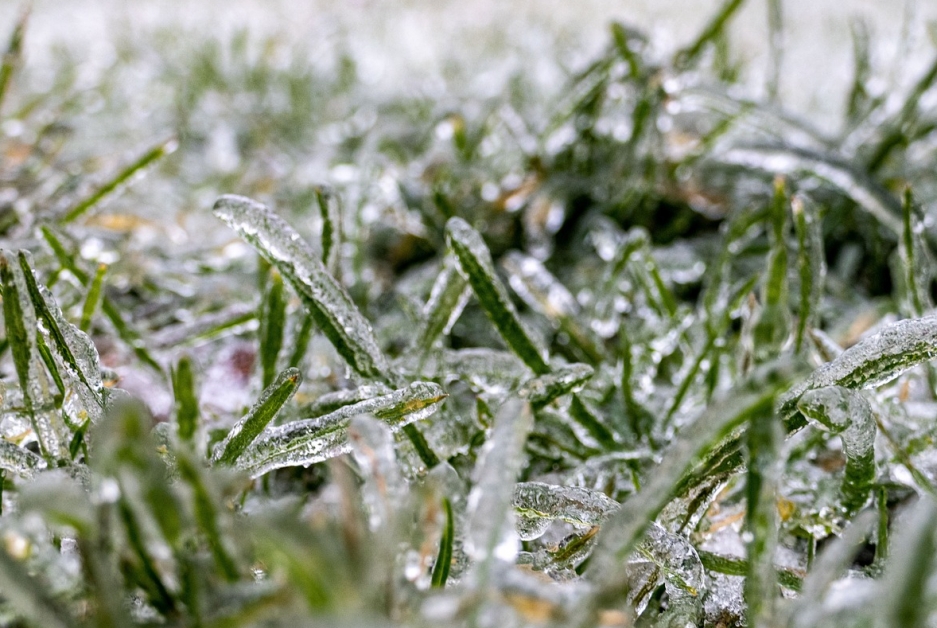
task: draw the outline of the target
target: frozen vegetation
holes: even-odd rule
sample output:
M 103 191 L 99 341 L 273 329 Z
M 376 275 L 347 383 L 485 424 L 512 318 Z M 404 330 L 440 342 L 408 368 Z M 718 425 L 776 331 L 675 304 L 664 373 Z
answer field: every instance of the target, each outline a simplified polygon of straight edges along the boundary
M 552 627 L 937 626 L 937 310 L 937 50 L 906 45 L 889 64 L 866 26 L 855 23 L 847 94 L 834 124 L 791 113 L 784 101 L 786 2 L 767 0 L 767 71 L 751 74 L 728 29 L 745 2 L 726 0 L 677 46 L 617 21 L 606 26 L 589 58 L 571 63 L 569 41 L 519 34 L 516 50 L 537 51 L 530 65 L 512 64 L 481 90 L 474 56 L 431 79 L 378 88 L 355 51 L 245 30 L 221 35 L 155 26 L 115 39 L 104 71 L 93 72 L 50 42 L 41 68 L 22 53 L 31 31 L 28 11 L 6 25 L 0 80 L 0 540 L 0 625 L 64 628 L 146 626 Z M 910 1 L 904 12 L 908 39 L 926 28 Z

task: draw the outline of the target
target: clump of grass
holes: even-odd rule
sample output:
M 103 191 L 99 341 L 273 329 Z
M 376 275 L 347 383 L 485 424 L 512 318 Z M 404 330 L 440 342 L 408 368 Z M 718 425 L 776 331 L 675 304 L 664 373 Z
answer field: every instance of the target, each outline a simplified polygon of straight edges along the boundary
M 930 625 L 933 605 L 935 382 L 931 362 L 937 355 L 929 176 L 935 164 L 927 97 L 937 74 L 931 67 L 904 96 L 875 97 L 863 31 L 858 28 L 856 74 L 839 136 L 820 133 L 780 109 L 783 10 L 771 2 L 772 62 L 766 102 L 741 97 L 726 27 L 743 2 L 727 0 L 695 39 L 669 56 L 638 31 L 613 23 L 606 50 L 552 97 L 517 75 L 510 94 L 482 105 L 454 88 L 451 103 L 374 98 L 345 56 L 330 70 L 254 55 L 247 32 L 229 42 L 201 41 L 189 66 L 167 54 L 158 70 L 178 88 L 167 107 L 173 127 L 104 176 L 81 164 L 42 120 L 69 121 L 69 81 L 35 100 L 16 84 L 27 17 L 16 23 L 0 71 L 0 115 L 32 130 L 32 143 L 0 137 L 0 150 L 27 156 L 0 166 L 16 200 L 0 209 L 0 287 L 3 305 L 0 426 L 0 622 L 12 626 L 271 626 L 282 625 L 751 626 Z M 169 185 L 190 209 L 197 237 L 131 211 L 143 170 L 151 193 Z M 304 159 L 321 150 L 341 175 L 311 183 L 297 166 L 272 180 L 244 165 L 276 153 Z M 211 160 L 202 152 L 212 133 L 234 135 L 234 153 Z M 359 108 L 357 122 L 336 126 L 329 109 Z M 123 65 L 94 88 L 106 95 Z M 231 108 L 205 115 L 219 97 Z M 844 594 L 876 603 L 842 605 Z M 193 189 L 219 191 L 206 203 Z

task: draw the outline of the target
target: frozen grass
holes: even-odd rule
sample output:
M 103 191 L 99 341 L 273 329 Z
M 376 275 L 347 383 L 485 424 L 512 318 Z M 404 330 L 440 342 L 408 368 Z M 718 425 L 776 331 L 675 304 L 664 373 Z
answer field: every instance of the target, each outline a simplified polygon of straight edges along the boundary
M 769 2 L 774 61 L 757 89 L 745 77 L 727 30 L 744 3 L 727 0 L 674 52 L 636 29 L 613 22 L 592 61 L 573 71 L 563 64 L 563 41 L 529 43 L 563 80 L 556 85 L 514 68 L 481 91 L 470 65 L 448 67 L 442 85 L 417 80 L 392 91 L 373 90 L 353 53 L 337 49 L 311 63 L 308 52 L 249 34 L 194 38 L 166 29 L 118 44 L 108 70 L 90 79 L 65 55 L 43 76 L 22 65 L 28 18 L 13 26 L 0 71 L 0 287 L 3 304 L 0 519 L 0 624 L 11 626 L 697 626 L 931 626 L 936 504 L 937 319 L 934 315 L 936 55 L 898 78 L 868 54 L 871 44 L 857 27 L 855 77 L 836 133 L 819 130 L 781 107 L 785 3 Z M 111 121 L 138 145 L 102 148 L 91 141 Z

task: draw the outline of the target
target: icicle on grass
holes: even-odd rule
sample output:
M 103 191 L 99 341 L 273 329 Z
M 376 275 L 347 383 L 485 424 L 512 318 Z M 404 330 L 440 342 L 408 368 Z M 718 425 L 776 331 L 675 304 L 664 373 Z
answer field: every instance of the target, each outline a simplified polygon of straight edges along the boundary
M 237 466 L 255 477 L 274 469 L 291 466 L 306 466 L 348 452 L 347 430 L 350 420 L 354 417 L 363 414 L 371 414 L 388 423 L 394 433 L 407 426 L 432 414 L 446 395 L 438 384 L 427 382 L 415 382 L 406 387 L 387 394 L 342 407 L 328 414 L 315 418 L 295 421 L 279 426 L 266 428 L 238 459 Z
M 869 402 L 860 393 L 838 386 L 830 386 L 808 390 L 799 400 L 797 406 L 801 413 L 826 430 L 841 437 L 846 458 L 846 467 L 841 489 L 842 497 L 842 507 L 847 516 L 852 516 L 864 506 L 868 500 L 875 477 L 874 443 L 876 432 L 876 425 Z

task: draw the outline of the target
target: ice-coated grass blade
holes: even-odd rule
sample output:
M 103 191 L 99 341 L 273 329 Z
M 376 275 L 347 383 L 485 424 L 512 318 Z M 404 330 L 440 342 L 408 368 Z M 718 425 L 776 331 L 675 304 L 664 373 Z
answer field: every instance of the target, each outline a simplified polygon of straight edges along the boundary
M 235 581 L 238 577 L 238 570 L 234 560 L 225 545 L 218 522 L 219 516 L 213 497 L 205 483 L 201 470 L 193 460 L 189 458 L 187 452 L 177 457 L 177 465 L 181 477 L 191 487 L 196 521 L 206 538 L 216 563 L 222 575 L 229 581 Z
M 177 433 L 181 441 L 191 443 L 195 435 L 199 416 L 198 398 L 195 386 L 194 368 L 191 357 L 184 355 L 179 360 L 171 373 L 174 398 L 176 426 Z
M 930 497 L 922 496 L 900 534 L 895 535 L 895 549 L 883 576 L 881 595 L 875 606 L 878 611 L 879 626 L 900 626 L 904 628 L 923 628 L 929 625 L 928 620 L 931 606 L 928 601 L 927 584 L 934 568 L 935 540 L 935 524 L 937 520 L 937 503 Z
M 346 406 L 320 417 L 295 421 L 282 425 L 265 429 L 237 460 L 237 465 L 255 477 L 274 469 L 291 466 L 307 466 L 347 452 L 349 448 L 347 440 L 347 429 L 352 417 L 364 414 L 371 414 L 389 424 L 393 432 L 401 430 L 405 427 L 432 414 L 446 395 L 438 384 L 427 382 L 415 382 L 404 388 Z
M 101 307 L 102 311 L 112 324 L 121 340 L 129 346 L 138 359 L 162 377 L 164 374 L 161 366 L 150 353 L 140 335 L 124 318 L 118 307 L 104 293 L 101 300 Z M 44 225 L 39 228 L 43 237 L 53 252 L 60 265 L 72 273 L 75 277 L 86 289 L 90 289 L 91 276 L 79 266 L 74 255 L 67 250 L 59 237 L 50 227 Z
M 768 230 L 771 248 L 768 257 L 762 296 L 762 306 L 758 320 L 753 330 L 756 356 L 763 358 L 775 356 L 779 348 L 786 339 L 789 332 L 787 297 L 788 290 L 787 271 L 787 246 L 786 237 L 788 215 L 786 184 L 783 178 L 779 177 L 774 182 L 774 194 L 771 201 Z
M 753 417 L 771 413 L 777 391 L 790 376 L 786 364 L 779 364 L 779 369 L 762 375 L 758 372 L 745 384 L 711 405 L 679 433 L 641 491 L 623 504 L 621 509 L 603 526 L 598 546 L 592 557 L 588 572 L 597 585 L 596 593 L 583 608 L 585 612 L 597 598 L 621 584 L 623 559 L 635 548 L 650 524 L 674 495 L 680 493 L 684 478 L 699 457 L 709 452 L 717 442 L 737 427 L 751 421 Z M 708 473 L 716 473 L 717 469 L 710 468 Z
M 545 356 L 545 352 L 536 345 L 520 320 L 517 311 L 509 297 L 505 288 L 496 274 L 491 255 L 480 234 L 464 220 L 455 216 L 447 222 L 446 230 L 448 246 L 458 260 L 460 266 L 482 307 L 507 344 L 536 375 L 543 375 L 550 371 Z
M 307 313 L 301 312 L 302 319 L 295 337 L 293 350 L 290 355 L 288 362 L 289 367 L 299 368 L 305 357 L 312 334 L 314 323 L 313 318 Z
M 784 23 L 783 4 L 782 0 L 768 0 L 768 19 L 769 69 L 767 75 L 767 91 L 768 101 L 777 101 L 783 62 L 784 44 Z
M 603 355 L 592 335 L 579 321 L 581 314 L 579 304 L 565 286 L 545 268 L 539 260 L 517 252 L 511 252 L 503 258 L 502 265 L 509 275 L 509 284 L 514 291 L 530 308 L 544 316 L 566 333 L 590 362 L 597 363 L 602 361 Z
M 787 421 L 789 430 L 801 428 L 805 424 L 802 418 L 795 416 L 798 401 L 805 392 L 812 389 L 835 385 L 854 389 L 871 388 L 888 382 L 917 365 L 937 357 L 937 317 L 932 316 L 922 318 L 899 321 L 862 340 L 842 353 L 838 358 L 820 367 L 801 383 L 793 387 L 778 399 L 778 411 Z
M 295 289 L 315 322 L 354 371 L 363 377 L 387 383 L 391 381 L 389 365 L 378 345 L 370 325 L 361 314 L 343 287 L 332 277 L 319 257 L 286 222 L 265 206 L 248 198 L 234 195 L 224 195 L 215 203 L 214 213 L 269 261 Z
M 215 463 L 230 465 L 235 463 L 241 455 L 277 415 L 286 403 L 292 398 L 302 381 L 302 376 L 298 369 L 288 368 L 282 372 L 270 386 L 265 389 L 258 400 L 245 417 L 238 421 L 225 438 L 216 448 Z
M 841 489 L 843 509 L 848 516 L 852 516 L 865 505 L 868 500 L 876 474 L 874 448 L 876 428 L 871 406 L 860 393 L 838 386 L 831 386 L 809 390 L 799 400 L 797 406 L 801 413 L 832 433 L 840 436 L 846 458 L 846 466 Z
M 442 497 L 442 504 L 445 521 L 439 544 L 439 548 L 432 572 L 431 581 L 432 586 L 436 588 L 444 588 L 448 578 L 451 566 L 453 550 L 454 532 L 454 520 L 451 502 L 448 497 Z
M 40 451 L 47 459 L 51 453 L 47 448 L 36 417 L 35 404 L 40 400 L 34 399 L 35 391 L 34 379 L 36 342 L 36 329 L 27 329 L 26 318 L 23 309 L 25 295 L 20 295 L 21 291 L 6 253 L 0 251 L 0 283 L 3 289 L 3 310 L 6 335 L 10 345 L 14 366 L 23 396 L 24 406 L 38 440 Z
M 90 339 L 82 332 L 66 321 L 48 291 L 41 290 L 25 253 L 21 250 L 17 255 L 19 264 L 29 296 L 37 315 L 41 319 L 52 342 L 52 346 L 63 361 L 65 366 L 85 387 L 99 407 L 103 408 L 103 401 L 97 351 Z
M 267 388 L 274 380 L 277 374 L 277 364 L 283 341 L 283 334 L 286 318 L 286 301 L 282 278 L 279 272 L 271 270 L 269 274 L 269 281 L 259 317 L 260 325 L 259 331 L 260 349 L 260 358 L 262 374 L 262 387 Z
M 752 413 L 747 433 L 748 468 L 746 486 L 746 505 L 745 534 L 749 539 L 745 546 L 748 564 L 744 590 L 747 612 L 748 627 L 772 626 L 777 595 L 774 559 L 778 538 L 777 492 L 782 469 L 779 459 L 779 451 L 783 438 L 780 422 L 770 409 Z
M 815 205 L 803 196 L 795 195 L 792 200 L 791 205 L 798 247 L 797 258 L 797 267 L 800 284 L 799 297 L 799 315 L 795 333 L 795 350 L 801 351 L 806 331 L 815 328 L 826 272 L 825 255 L 823 245 L 822 227 Z
M 0 469 L 11 472 L 16 473 L 25 477 L 32 477 L 37 471 L 41 471 L 47 467 L 46 461 L 41 457 L 0 437 Z
M 546 405 L 564 395 L 577 390 L 594 375 L 594 369 L 589 365 L 576 363 L 555 368 L 552 373 L 530 379 L 523 384 L 517 393 L 522 397 L 528 399 L 535 409 Z
M 99 305 L 103 290 L 103 282 L 107 269 L 106 264 L 99 264 L 87 293 L 82 309 L 81 319 L 78 327 L 83 332 L 87 333 L 91 327 L 92 319 Z
M 11 79 L 22 57 L 23 44 L 25 32 L 29 17 L 29 10 L 25 9 L 20 15 L 15 25 L 6 49 L 3 54 L 0 64 L 0 109 L 1 111 L 7 94 L 9 89 Z
M 335 273 L 341 237 L 341 219 L 339 198 L 333 190 L 323 186 L 317 186 L 314 190 L 317 203 L 323 223 L 321 236 L 322 250 L 322 261 L 326 268 Z
M 931 309 L 932 305 L 928 288 L 933 274 L 928 266 L 924 244 L 921 238 L 924 228 L 916 214 L 918 210 L 910 187 L 906 187 L 902 199 L 902 210 L 903 226 L 900 251 L 903 262 L 904 282 L 907 293 L 910 314 L 915 317 L 922 317 L 927 310 Z
M 604 448 L 613 451 L 619 447 L 614 435 L 605 424 L 603 420 L 592 411 L 579 395 L 575 394 L 572 397 L 569 409 L 570 414 L 574 420 L 587 430 L 592 437 Z
M 832 542 L 817 558 L 803 582 L 800 598 L 788 611 L 791 619 L 790 624 L 795 628 L 811 628 L 818 624 L 819 615 L 822 611 L 822 602 L 832 584 L 848 568 L 867 537 L 875 517 L 872 512 L 865 511 L 852 520 L 839 537 Z
M 418 347 L 424 352 L 431 348 L 437 339 L 442 335 L 447 334 L 458 318 L 471 295 L 471 291 L 466 280 L 461 273 L 458 262 L 452 255 L 446 255 L 441 269 L 432 287 L 429 298 L 422 311 L 422 324 L 417 336 Z
M 82 216 L 112 194 L 131 182 L 134 177 L 143 170 L 163 157 L 175 151 L 178 145 L 177 141 L 174 137 L 163 141 L 156 145 L 135 161 L 120 171 L 111 179 L 99 187 L 87 197 L 77 203 L 69 210 L 65 214 L 60 222 L 64 224 L 71 222 Z
M 582 527 L 590 527 L 602 525 L 612 513 L 619 509 L 619 504 L 603 493 L 579 487 L 570 487 L 553 485 L 540 482 L 522 482 L 515 485 L 513 504 L 519 520 L 527 519 L 535 521 L 542 520 L 547 523 L 554 520 L 558 520 Z
M 740 8 L 746 0 L 727 0 L 706 25 L 694 41 L 676 54 L 673 62 L 675 66 L 685 68 L 689 66 L 697 59 L 708 44 L 713 42 L 722 35 L 727 24 Z
M 703 566 L 710 571 L 727 575 L 746 576 L 750 569 L 748 561 L 744 559 L 727 557 L 708 551 L 697 549 L 697 553 Z M 778 583 L 786 588 L 799 592 L 804 588 L 803 576 L 790 569 L 776 567 L 775 572 Z
M 515 534 L 511 517 L 514 486 L 524 461 L 523 448 L 533 424 L 533 417 L 529 404 L 510 398 L 497 412 L 490 438 L 485 444 L 481 459 L 476 468 L 473 488 L 468 497 L 469 506 L 466 515 L 464 547 L 467 555 L 474 561 L 473 574 L 473 585 L 482 590 L 487 588 L 492 571 L 499 556 L 499 546 L 511 542 L 510 536 Z

